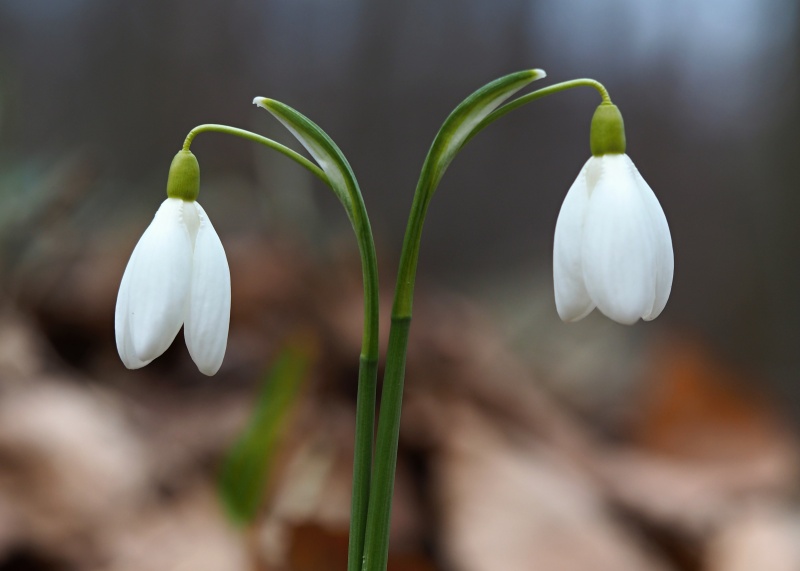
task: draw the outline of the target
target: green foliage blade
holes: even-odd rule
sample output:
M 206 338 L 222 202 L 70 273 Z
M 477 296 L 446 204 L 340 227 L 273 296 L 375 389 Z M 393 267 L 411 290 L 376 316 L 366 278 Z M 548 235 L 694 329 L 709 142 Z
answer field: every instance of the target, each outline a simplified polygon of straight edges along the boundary
M 307 344 L 296 342 L 288 345 L 277 358 L 264 379 L 256 407 L 246 429 L 230 450 L 223 464 L 219 480 L 219 494 L 228 514 L 235 523 L 245 525 L 252 522 L 257 515 L 274 461 L 284 424 L 296 401 L 308 372 L 312 352 Z
M 301 113 L 289 106 L 273 99 L 256 97 L 254 103 L 270 112 L 274 116 L 293 134 L 320 166 L 327 176 L 331 187 L 344 206 L 351 220 L 358 214 L 353 201 L 354 192 L 359 192 L 353 171 L 343 153 L 328 135 L 317 125 Z
M 493 81 L 474 92 L 455 108 L 445 121 L 436 136 L 426 159 L 422 176 L 429 193 L 432 194 L 449 164 L 458 152 L 471 137 L 473 132 L 489 114 L 515 93 L 533 81 L 545 77 L 545 71 L 534 69 L 510 74 Z
M 275 100 L 258 97 L 253 102 L 264 108 L 279 120 L 300 142 L 312 156 L 325 174 L 326 181 L 343 205 L 355 232 L 361 258 L 364 289 L 364 324 L 361 356 L 359 369 L 353 471 L 353 492 L 351 500 L 351 517 L 350 540 L 348 551 L 348 570 L 358 571 L 362 557 L 363 540 L 367 513 L 367 504 L 371 478 L 377 373 L 377 365 L 379 353 L 378 333 L 379 301 L 377 265 L 373 236 L 363 199 L 352 169 L 341 151 L 324 131 L 302 114 L 288 106 Z

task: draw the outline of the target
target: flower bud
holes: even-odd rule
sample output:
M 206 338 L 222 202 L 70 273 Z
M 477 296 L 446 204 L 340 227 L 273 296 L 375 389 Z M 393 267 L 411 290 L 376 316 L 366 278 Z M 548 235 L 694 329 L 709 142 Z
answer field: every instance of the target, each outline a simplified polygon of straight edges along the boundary
M 592 156 L 601 156 L 607 154 L 623 154 L 626 150 L 626 141 L 622 116 L 617 106 L 610 103 L 602 103 L 596 110 L 592 118 L 590 134 L 590 144 Z
M 167 185 L 167 196 L 170 198 L 175 198 L 190 202 L 196 201 L 199 191 L 199 183 L 200 177 L 198 161 L 191 151 L 187 150 L 181 150 L 175 155 L 170 167 Z

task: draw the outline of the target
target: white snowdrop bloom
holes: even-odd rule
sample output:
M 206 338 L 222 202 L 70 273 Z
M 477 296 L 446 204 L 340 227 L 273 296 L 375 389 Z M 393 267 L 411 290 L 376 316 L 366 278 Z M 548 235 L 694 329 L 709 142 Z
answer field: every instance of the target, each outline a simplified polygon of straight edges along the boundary
M 568 322 L 580 320 L 597 307 L 603 314 L 620 323 L 631 324 L 639 319 L 652 320 L 664 309 L 671 289 L 674 265 L 671 237 L 665 215 L 656 197 L 625 152 L 626 142 L 623 120 L 618 108 L 609 101 L 607 95 L 592 117 L 590 140 L 592 156 L 585 164 L 566 196 L 556 224 L 554 244 L 554 283 L 556 307 L 561 318 Z
M 664 309 L 671 289 L 674 265 L 671 238 L 665 215 L 657 199 L 628 156 L 623 153 L 608 153 L 590 158 L 567 193 L 556 224 L 554 244 L 554 279 L 556 307 L 561 319 L 567 322 L 576 321 L 584 317 L 596 307 L 604 314 L 619 323 L 632 324 L 639 319 L 652 320 Z
M 177 168 L 174 160 L 168 184 L 168 195 L 134 249 L 122 278 L 116 306 L 115 327 L 117 348 L 124 365 L 131 369 L 143 367 L 161 354 L 169 347 L 182 326 L 189 353 L 202 373 L 213 376 L 220 368 L 226 348 L 229 325 L 231 296 L 230 273 L 224 249 L 204 209 L 197 202 L 174 196 L 193 196 L 172 179 L 185 182 L 186 173 Z M 195 180 L 190 180 L 190 187 L 199 185 L 199 168 Z

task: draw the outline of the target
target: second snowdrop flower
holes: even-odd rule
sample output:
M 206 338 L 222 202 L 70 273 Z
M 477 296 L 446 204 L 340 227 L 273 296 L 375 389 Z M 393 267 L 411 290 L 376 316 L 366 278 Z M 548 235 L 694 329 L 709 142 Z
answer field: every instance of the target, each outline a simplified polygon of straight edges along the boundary
M 134 249 L 123 276 L 117 300 L 115 322 L 117 348 L 124 365 L 131 369 L 140 368 L 162 354 L 172 343 L 182 326 L 189 353 L 202 373 L 213 376 L 220 368 L 226 349 L 230 315 L 231 292 L 229 267 L 223 247 L 204 209 L 195 201 L 199 188 L 199 165 L 191 151 L 181 150 L 171 164 L 167 188 L 168 195 Z
M 585 164 L 564 200 L 556 225 L 554 244 L 554 279 L 556 307 L 563 321 L 575 321 L 584 317 L 596 307 L 609 318 L 624 324 L 632 324 L 640 318 L 650 320 L 658 316 L 666 305 L 672 285 L 674 263 L 670 233 L 664 213 L 656 197 L 625 152 L 625 138 L 622 118 L 616 106 L 606 103 L 599 105 L 592 121 L 591 146 L 593 156 Z

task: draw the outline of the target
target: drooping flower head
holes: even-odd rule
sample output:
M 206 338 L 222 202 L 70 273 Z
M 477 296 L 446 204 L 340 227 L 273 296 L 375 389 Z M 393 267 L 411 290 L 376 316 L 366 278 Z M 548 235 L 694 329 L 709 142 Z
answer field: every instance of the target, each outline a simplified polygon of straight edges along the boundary
M 591 138 L 592 156 L 583 167 L 564 200 L 556 225 L 554 244 L 554 286 L 557 311 L 564 322 L 576 321 L 586 316 L 596 307 L 609 318 L 624 324 L 632 324 L 639 319 L 652 320 L 664 309 L 671 289 L 674 265 L 671 238 L 665 215 L 656 197 L 625 152 L 624 124 L 617 107 L 609 103 L 602 103 L 592 119 Z
M 182 150 L 175 157 L 170 168 L 166 199 L 135 247 L 122 278 L 115 313 L 115 331 L 118 352 L 125 366 L 131 369 L 143 367 L 164 352 L 174 340 L 182 325 L 189 353 L 201 372 L 207 375 L 214 375 L 220 367 L 226 350 L 231 298 L 229 267 L 223 247 L 203 208 L 195 200 L 199 190 L 199 165 L 191 151 Z

